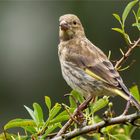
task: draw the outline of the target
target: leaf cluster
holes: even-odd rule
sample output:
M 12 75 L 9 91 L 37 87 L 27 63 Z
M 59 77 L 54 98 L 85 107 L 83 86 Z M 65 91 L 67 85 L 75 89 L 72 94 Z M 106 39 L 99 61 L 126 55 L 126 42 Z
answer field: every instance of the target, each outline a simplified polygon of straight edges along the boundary
M 84 97 L 75 91 L 72 91 L 69 97 L 69 105 L 56 103 L 53 107 L 52 104 L 51 99 L 47 96 L 45 96 L 45 102 L 48 112 L 48 118 L 44 116 L 43 110 L 39 104 L 37 103 L 33 103 L 33 109 L 30 108 L 26 106 L 24 106 L 26 110 L 30 116 L 30 119 L 17 118 L 10 121 L 4 126 L 4 133 L 0 135 L 0 140 L 5 138 L 7 140 L 30 140 L 28 139 L 37 140 L 45 140 L 46 138 L 50 138 L 56 135 L 58 130 L 62 128 L 63 122 L 67 121 L 71 118 L 70 117 L 74 111 L 77 107 L 77 105 L 82 103 L 85 100 Z M 105 119 L 104 117 L 98 117 L 100 116 L 95 113 L 101 110 L 101 109 L 106 108 L 105 115 L 105 117 L 110 118 L 112 118 L 114 114 L 113 109 L 112 111 L 113 104 L 109 101 L 109 97 L 105 96 L 104 97 L 99 99 L 97 97 L 95 102 L 91 102 L 88 108 L 83 111 L 83 120 L 80 125 L 92 125 Z M 136 128 L 134 127 L 130 124 L 121 125 L 117 124 L 119 125 L 114 125 L 108 126 L 100 130 L 100 133 L 90 133 L 85 136 L 86 137 L 95 138 L 99 140 L 104 136 L 105 139 L 114 139 L 118 140 L 122 137 L 124 140 L 128 140 L 131 137 L 134 132 Z M 134 86 L 130 89 L 136 99 L 140 101 L 140 97 L 139 93 L 138 88 L 137 86 Z M 24 129 L 24 134 L 17 132 L 17 134 L 13 134 L 9 133 L 9 129 L 18 128 L 16 127 Z M 72 124 L 68 131 L 70 131 L 69 132 L 74 129 L 80 127 L 76 122 Z M 84 139 L 84 137 L 79 137 L 73 139 Z M 46 118 L 48 119 L 43 119 Z
M 140 31 L 140 3 L 139 0 L 135 0 L 129 3 L 128 4 L 125 8 L 123 12 L 121 17 L 116 13 L 113 14 L 113 15 L 118 22 L 119 22 L 120 26 L 120 28 L 112 28 L 112 30 L 113 30 L 120 33 L 121 34 L 122 34 L 127 44 L 130 45 L 132 44 L 130 37 L 126 31 L 125 28 L 126 24 L 125 26 L 126 20 L 132 9 L 134 17 L 135 21 L 136 22 L 132 23 L 132 26 L 136 27 L 138 30 L 139 31 Z M 139 5 L 136 13 L 133 9 L 133 7 L 138 3 L 139 3 L 138 5 Z

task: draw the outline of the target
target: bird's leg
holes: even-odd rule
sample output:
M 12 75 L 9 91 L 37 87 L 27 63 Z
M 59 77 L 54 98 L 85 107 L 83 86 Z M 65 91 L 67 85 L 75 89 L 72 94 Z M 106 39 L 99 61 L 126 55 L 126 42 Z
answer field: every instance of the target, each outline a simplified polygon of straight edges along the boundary
M 81 126 L 83 123 L 85 119 L 82 111 L 87 108 L 88 105 L 91 100 L 93 100 L 93 96 L 92 98 L 90 97 L 86 99 L 82 104 L 78 105 L 78 102 L 77 104 L 76 99 L 74 99 L 77 105 L 78 106 L 76 110 L 76 114 L 74 115 L 70 115 L 70 118 L 77 124 Z
M 82 111 L 87 108 L 88 105 L 90 101 L 89 102 L 90 97 L 89 97 L 81 104 L 79 104 L 79 103 L 73 95 L 69 94 L 65 94 L 65 96 L 71 96 L 75 103 L 76 103 L 77 107 L 77 112 L 75 116 L 74 116 L 69 112 L 65 106 L 64 107 L 67 112 L 72 120 L 77 124 L 80 125 L 84 122 L 84 116 Z M 95 100 L 95 99 L 93 96 L 91 100 L 92 100 L 93 103 Z
M 124 112 L 123 111 L 122 116 L 127 114 L 128 112 L 129 107 L 130 109 L 131 100 L 131 96 L 129 96 L 129 100 L 127 102 Z
M 79 109 L 82 111 L 86 108 L 89 103 L 93 98 L 93 96 L 88 97 L 77 109 L 76 109 L 73 114 L 72 116 L 73 117 L 69 119 L 67 122 L 60 130 L 57 134 L 57 136 L 59 136 L 66 132 L 68 128 L 69 128 L 73 121 L 73 119 L 71 119 L 74 118 L 77 114 Z
M 75 103 L 76 103 L 77 107 L 76 111 L 77 111 L 75 116 L 74 116 L 67 110 L 65 106 L 64 107 L 67 112 L 72 120 L 77 124 L 80 125 L 84 122 L 84 116 L 82 111 L 87 108 L 88 105 L 91 100 L 92 100 L 93 103 L 95 100 L 96 99 L 92 96 L 88 96 L 86 100 L 81 104 L 79 104 L 79 103 L 73 95 L 69 94 L 65 94 L 65 98 L 67 96 L 71 96 Z
M 82 111 L 82 110 L 86 109 L 88 105 L 91 100 L 96 99 L 92 96 L 89 96 L 83 103 L 79 105 L 77 109 Z
M 77 124 L 81 126 L 83 123 L 85 119 L 84 116 L 83 112 L 81 110 L 80 111 L 78 107 L 77 110 L 77 114 L 75 115 L 76 119 L 76 120 L 78 123 Z
M 96 99 L 92 97 L 94 96 L 89 96 L 83 103 L 78 106 L 76 115 L 75 116 L 78 122 L 80 122 L 81 125 L 84 121 L 84 116 L 82 111 L 87 108 L 88 105 L 91 100 L 95 100 Z

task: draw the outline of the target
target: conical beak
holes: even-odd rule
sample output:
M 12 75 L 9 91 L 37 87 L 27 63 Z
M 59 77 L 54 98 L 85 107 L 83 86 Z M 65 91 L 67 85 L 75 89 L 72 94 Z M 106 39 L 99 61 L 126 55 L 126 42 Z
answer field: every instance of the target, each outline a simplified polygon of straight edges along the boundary
M 63 21 L 60 22 L 60 26 L 61 30 L 64 30 L 65 31 L 69 29 L 69 26 L 67 22 L 63 20 Z

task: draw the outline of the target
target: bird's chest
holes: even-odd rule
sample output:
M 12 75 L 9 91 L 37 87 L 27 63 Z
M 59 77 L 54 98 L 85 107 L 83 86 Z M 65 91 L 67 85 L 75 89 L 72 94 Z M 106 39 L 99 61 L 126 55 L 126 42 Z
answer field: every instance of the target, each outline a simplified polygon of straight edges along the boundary
M 59 47 L 59 51 L 58 51 L 60 59 L 66 60 L 68 53 L 68 49 L 65 47 L 63 47 L 63 49 Z
M 60 58 L 63 58 L 63 60 L 67 60 L 67 58 L 74 54 L 80 54 L 80 51 L 82 51 L 82 42 L 84 42 L 80 39 L 72 39 L 68 41 L 64 41 L 59 44 L 58 49 L 58 54 Z
M 67 43 L 60 43 L 58 47 L 58 53 L 60 61 L 60 63 L 62 59 L 62 61 L 66 61 L 66 60 L 71 52 L 71 48 L 70 50 L 71 46 L 71 45 L 70 41 L 69 43 L 65 42 Z

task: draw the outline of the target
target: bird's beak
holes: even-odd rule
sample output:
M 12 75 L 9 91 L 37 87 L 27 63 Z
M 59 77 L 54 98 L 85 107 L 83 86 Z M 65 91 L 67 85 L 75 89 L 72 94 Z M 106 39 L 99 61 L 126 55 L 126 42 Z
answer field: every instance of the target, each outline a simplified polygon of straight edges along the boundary
M 61 30 L 64 30 L 65 31 L 69 29 L 70 28 L 69 24 L 65 21 L 63 21 L 65 20 L 61 21 L 59 27 L 60 25 Z

